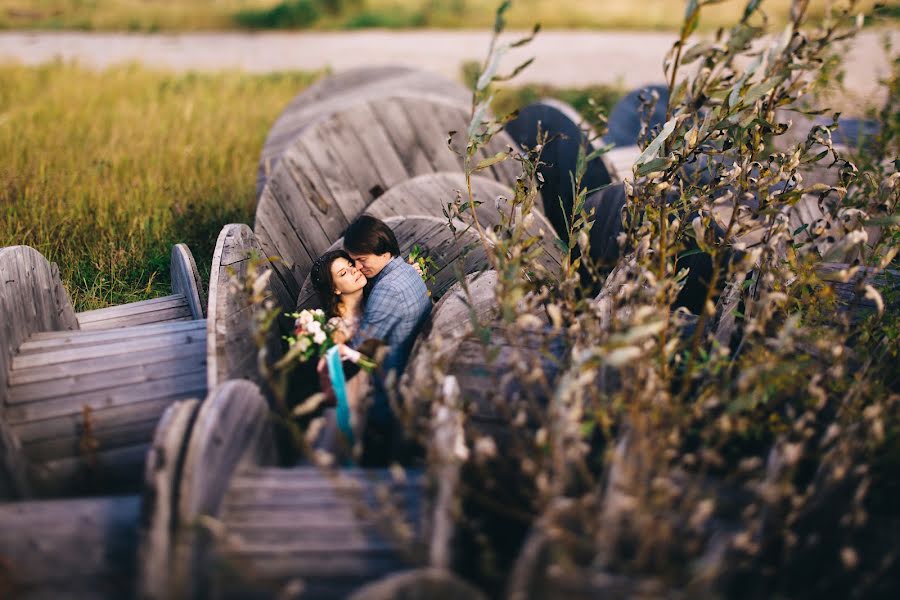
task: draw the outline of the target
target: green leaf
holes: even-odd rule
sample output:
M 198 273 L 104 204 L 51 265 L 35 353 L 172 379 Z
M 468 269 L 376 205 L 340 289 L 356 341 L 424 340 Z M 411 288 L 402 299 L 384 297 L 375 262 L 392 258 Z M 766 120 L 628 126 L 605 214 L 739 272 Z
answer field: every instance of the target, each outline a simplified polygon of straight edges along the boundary
M 781 78 L 776 77 L 767 80 L 750 88 L 743 98 L 744 103 L 747 105 L 751 105 L 774 88 L 781 82 Z
M 509 155 L 507 151 L 501 151 L 490 157 L 483 159 L 477 163 L 473 170 L 473 172 L 482 170 L 487 168 L 506 159 Z
M 649 173 L 663 170 L 669 166 L 670 160 L 665 157 L 660 157 L 651 160 L 638 166 L 637 173 L 638 176 L 643 176 Z
M 494 27 L 494 32 L 498 33 L 502 32 L 505 27 L 505 22 L 504 13 L 510 8 L 511 4 L 511 0 L 504 0 L 498 8 L 496 12 L 495 22 Z
M 647 162 L 656 157 L 657 153 L 674 130 L 678 119 L 674 117 L 666 122 L 661 132 L 645 149 L 635 162 L 635 165 L 640 165 Z
M 681 40 L 682 42 L 695 31 L 699 22 L 699 17 L 700 13 L 698 0 L 689 0 L 686 8 L 684 20 L 681 32 Z

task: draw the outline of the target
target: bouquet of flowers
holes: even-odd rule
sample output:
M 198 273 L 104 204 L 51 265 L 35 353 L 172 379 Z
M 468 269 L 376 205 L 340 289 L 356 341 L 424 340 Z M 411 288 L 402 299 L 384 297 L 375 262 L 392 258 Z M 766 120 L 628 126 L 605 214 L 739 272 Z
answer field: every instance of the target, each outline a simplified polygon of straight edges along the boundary
M 338 316 L 327 320 L 324 312 L 320 308 L 286 314 L 295 319 L 293 335 L 284 338 L 288 343 L 288 352 L 280 362 L 286 363 L 291 361 L 306 362 L 312 358 L 324 356 L 328 350 L 339 343 L 335 338 L 335 334 L 341 330 L 342 321 Z M 351 360 L 367 371 L 371 371 L 375 367 L 375 363 L 353 350 L 348 348 L 345 352 Z

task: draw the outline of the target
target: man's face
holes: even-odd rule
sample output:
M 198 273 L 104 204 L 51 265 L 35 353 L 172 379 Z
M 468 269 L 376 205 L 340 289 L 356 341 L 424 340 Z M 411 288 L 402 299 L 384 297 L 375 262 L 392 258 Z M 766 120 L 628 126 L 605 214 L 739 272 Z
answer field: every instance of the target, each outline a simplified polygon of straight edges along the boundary
M 384 267 L 393 258 L 389 252 L 381 254 L 360 254 L 348 252 L 357 267 L 367 279 L 371 279 L 379 274 Z

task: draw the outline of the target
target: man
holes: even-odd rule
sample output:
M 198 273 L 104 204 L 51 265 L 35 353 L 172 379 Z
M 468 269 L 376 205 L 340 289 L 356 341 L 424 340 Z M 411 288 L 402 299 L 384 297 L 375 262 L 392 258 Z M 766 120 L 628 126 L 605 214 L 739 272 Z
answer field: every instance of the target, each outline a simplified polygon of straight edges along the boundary
M 350 345 L 356 348 L 366 339 L 376 339 L 384 342 L 389 348 L 383 367 L 385 380 L 393 374 L 396 382 L 405 367 L 417 333 L 431 312 L 432 305 L 427 288 L 419 272 L 401 257 L 398 243 L 393 231 L 382 221 L 367 214 L 356 219 L 346 230 L 344 236 L 344 248 L 354 261 L 356 266 L 367 278 L 371 287 L 359 328 Z M 375 403 L 369 413 L 369 425 L 387 434 L 393 420 L 383 379 L 375 378 Z

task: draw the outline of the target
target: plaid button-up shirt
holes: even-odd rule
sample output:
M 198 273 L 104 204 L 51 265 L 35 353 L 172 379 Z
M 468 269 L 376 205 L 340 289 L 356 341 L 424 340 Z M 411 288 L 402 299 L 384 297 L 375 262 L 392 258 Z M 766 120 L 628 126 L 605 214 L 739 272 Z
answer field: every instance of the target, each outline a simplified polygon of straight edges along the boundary
M 367 339 L 378 339 L 386 343 L 390 349 L 383 365 L 385 375 L 394 370 L 398 378 L 406 365 L 417 333 L 431 312 L 432 304 L 427 288 L 422 278 L 415 268 L 397 255 L 371 280 L 372 290 L 366 302 L 363 316 L 357 333 L 351 341 L 352 347 L 358 347 L 361 342 Z M 376 414 L 387 410 L 386 399 L 380 385 L 376 385 Z

